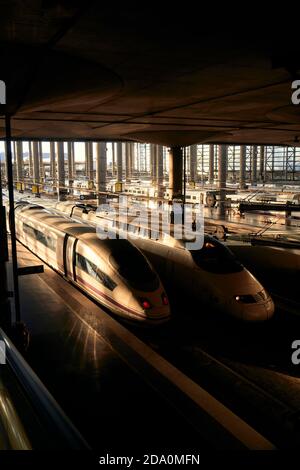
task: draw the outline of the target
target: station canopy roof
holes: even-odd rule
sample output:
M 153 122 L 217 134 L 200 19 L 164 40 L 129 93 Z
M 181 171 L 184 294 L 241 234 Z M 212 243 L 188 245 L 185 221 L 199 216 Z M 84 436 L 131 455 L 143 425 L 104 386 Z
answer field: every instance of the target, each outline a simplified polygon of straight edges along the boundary
M 236 19 L 233 11 L 221 11 L 215 2 L 200 15 L 198 2 L 169 3 L 169 8 L 162 8 L 169 2 L 109 2 L 82 0 L 8 0 L 0 2 L 0 79 L 5 81 L 7 86 L 7 108 L 12 115 L 13 138 L 20 139 L 128 140 L 159 143 L 167 146 L 200 143 L 215 143 L 300 145 L 300 107 L 291 102 L 291 83 L 300 77 L 300 42 L 297 36 L 298 25 L 292 25 L 293 11 L 289 12 L 288 23 L 282 15 L 278 24 L 263 18 L 259 9 L 249 14 L 244 4 L 241 19 Z M 0 138 L 4 136 L 4 120 L 0 117 Z

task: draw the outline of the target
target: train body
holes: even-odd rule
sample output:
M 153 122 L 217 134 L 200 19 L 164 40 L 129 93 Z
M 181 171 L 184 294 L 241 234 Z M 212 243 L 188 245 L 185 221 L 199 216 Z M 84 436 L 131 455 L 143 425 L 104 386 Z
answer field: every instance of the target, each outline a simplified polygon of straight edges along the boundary
M 159 233 L 157 239 L 153 239 L 153 231 L 142 224 L 131 224 L 126 217 L 119 216 L 117 220 L 110 219 L 110 213 L 98 212 L 82 205 L 76 206 L 69 203 L 57 203 L 56 209 L 70 215 L 83 219 L 92 224 L 102 226 L 107 230 L 116 229 L 120 235 L 127 235 L 151 262 L 160 275 L 166 287 L 170 297 L 176 295 L 181 297 L 185 295 L 190 305 L 206 304 L 208 308 L 214 309 L 240 320 L 251 322 L 266 321 L 274 315 L 274 304 L 270 296 L 259 282 L 235 257 L 228 247 L 213 237 L 205 234 L 203 247 L 195 250 L 187 250 L 182 240 L 177 240 L 168 234 Z
M 216 205 L 218 192 L 217 190 L 205 190 L 188 188 L 186 191 L 185 202 L 191 204 L 202 204 L 208 207 L 213 207 Z M 125 184 L 124 187 L 123 192 L 126 195 L 135 196 L 139 198 L 153 198 L 158 197 L 158 190 L 150 186 L 139 184 L 138 186 L 130 184 Z M 170 200 L 171 196 L 169 191 L 166 187 L 163 193 L 163 197 L 166 201 Z
M 166 293 L 158 275 L 143 254 L 129 240 L 100 240 L 93 227 L 75 222 L 69 218 L 56 215 L 41 207 L 19 202 L 15 209 L 17 239 L 48 264 L 115 314 L 129 320 L 145 324 L 157 325 L 170 319 L 170 307 Z

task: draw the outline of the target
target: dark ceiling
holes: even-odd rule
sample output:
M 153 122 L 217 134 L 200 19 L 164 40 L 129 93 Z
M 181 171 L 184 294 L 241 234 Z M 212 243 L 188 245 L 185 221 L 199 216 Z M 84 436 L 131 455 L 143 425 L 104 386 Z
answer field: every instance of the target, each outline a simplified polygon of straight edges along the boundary
M 282 16 L 275 22 L 261 14 L 260 10 L 247 11 L 247 4 L 243 3 L 238 19 L 235 10 L 221 10 L 214 2 L 204 10 L 202 3 L 186 2 L 168 9 L 163 2 L 136 2 L 68 1 L 0 0 L 0 79 L 5 80 L 7 85 L 8 108 L 12 115 L 13 137 L 23 139 L 41 138 L 46 139 L 138 140 L 169 145 L 188 145 L 202 142 L 276 144 L 296 145 L 300 134 L 300 106 L 291 104 L 291 83 L 300 70 L 300 43 L 297 33 L 298 29 L 292 23 L 293 11 L 287 19 Z M 4 120 L 0 124 L 0 136 L 4 136 Z

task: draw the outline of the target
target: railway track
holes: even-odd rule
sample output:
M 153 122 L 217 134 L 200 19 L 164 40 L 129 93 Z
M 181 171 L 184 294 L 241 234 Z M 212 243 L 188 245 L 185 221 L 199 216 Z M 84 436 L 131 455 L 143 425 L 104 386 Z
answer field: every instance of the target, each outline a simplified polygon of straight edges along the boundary
M 181 331 L 183 336 L 178 338 L 178 331 L 168 332 L 164 331 L 160 337 L 147 336 L 145 332 L 135 332 L 138 336 L 172 364 L 198 384 L 203 387 L 235 413 L 273 442 L 280 448 L 296 448 L 300 443 L 300 390 L 300 379 L 291 375 L 282 372 L 282 367 L 278 365 L 272 357 L 272 352 L 265 351 L 269 357 L 265 363 L 257 365 L 257 357 L 251 363 L 251 351 L 247 351 L 248 360 L 244 358 L 242 353 L 239 361 L 239 349 L 231 350 L 230 354 L 223 353 L 222 346 L 214 348 L 218 338 L 195 339 L 195 325 L 191 325 L 189 331 Z

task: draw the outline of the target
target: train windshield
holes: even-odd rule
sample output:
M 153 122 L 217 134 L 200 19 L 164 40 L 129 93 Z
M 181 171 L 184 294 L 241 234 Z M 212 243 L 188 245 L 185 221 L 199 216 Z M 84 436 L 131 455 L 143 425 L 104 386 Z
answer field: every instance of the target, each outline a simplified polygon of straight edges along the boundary
M 139 290 L 152 291 L 157 289 L 159 285 L 159 281 L 157 276 L 142 253 L 127 240 L 123 239 L 113 240 L 113 244 L 111 249 L 110 260 L 111 265 L 118 271 L 120 275 L 124 278 L 135 288 Z
M 202 269 L 206 271 L 220 274 L 231 273 L 239 272 L 243 270 L 243 266 L 236 258 L 233 254 L 227 247 L 217 240 L 212 238 L 205 237 L 203 247 L 199 250 L 191 250 L 190 252 L 195 263 Z

